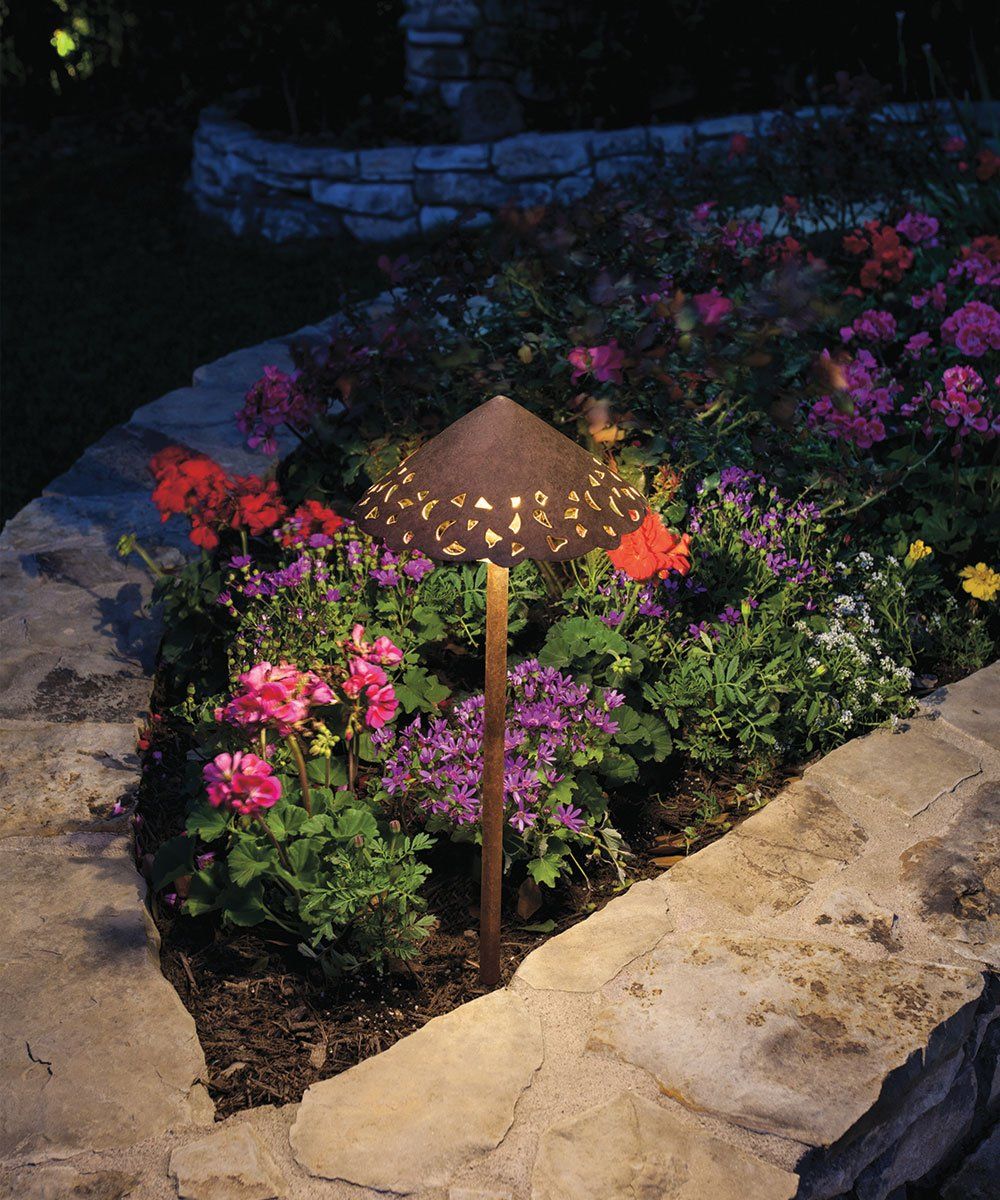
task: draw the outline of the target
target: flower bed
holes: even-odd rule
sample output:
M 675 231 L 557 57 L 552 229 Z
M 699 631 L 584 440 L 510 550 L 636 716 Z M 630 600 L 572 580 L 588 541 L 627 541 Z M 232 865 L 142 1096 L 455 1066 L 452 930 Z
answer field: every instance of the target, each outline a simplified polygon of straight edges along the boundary
M 507 972 L 532 943 L 583 915 L 638 874 L 673 865 L 765 802 L 774 784 L 857 732 L 906 718 L 918 694 L 996 657 L 1000 551 L 997 498 L 1000 243 L 995 171 L 982 171 L 953 204 L 944 188 L 838 233 L 806 234 L 798 200 L 784 196 L 779 228 L 706 200 L 691 210 L 656 192 L 630 198 L 612 192 L 574 211 L 510 215 L 492 244 L 449 243 L 419 262 L 381 260 L 390 289 L 378 306 L 345 309 L 327 346 L 300 350 L 294 374 L 268 368 L 236 416 L 251 448 L 271 456 L 290 432 L 296 448 L 259 478 L 230 475 L 208 459 L 172 446 L 153 459 L 154 500 L 164 518 L 185 517 L 201 556 L 158 582 L 168 621 L 139 839 L 161 900 L 168 958 L 191 997 L 211 1059 L 214 980 L 251 962 L 244 1002 L 223 1019 L 248 1022 L 263 993 L 274 1022 L 300 1045 L 300 1063 L 282 1085 L 215 1087 L 231 1106 L 276 1097 L 349 1064 L 476 991 L 473 928 L 481 763 L 484 565 L 441 565 L 370 542 L 346 518 L 351 502 L 423 440 L 487 397 L 502 391 L 587 445 L 647 495 L 652 515 L 619 549 L 562 564 L 524 564 L 511 573 L 510 694 L 506 760 Z M 311 1055 L 291 1025 L 342 1026 L 341 1053 Z M 215 1035 L 221 1070 L 235 1040 Z M 945 151 L 960 176 L 964 151 L 953 144 Z

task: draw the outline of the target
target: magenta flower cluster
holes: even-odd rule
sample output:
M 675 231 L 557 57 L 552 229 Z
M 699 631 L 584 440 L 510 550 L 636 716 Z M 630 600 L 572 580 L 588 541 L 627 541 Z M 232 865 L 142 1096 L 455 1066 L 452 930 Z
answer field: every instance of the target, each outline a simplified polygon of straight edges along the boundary
M 945 370 L 942 377 L 942 386 L 927 403 L 926 395 L 916 398 L 901 408 L 904 413 L 924 411 L 923 431 L 927 437 L 933 436 L 936 422 L 943 421 L 945 428 L 954 432 L 955 440 L 951 453 L 953 457 L 961 457 L 962 440 L 973 434 L 986 438 L 1000 436 L 1000 412 L 996 412 L 986 401 L 986 386 L 984 380 L 974 368 L 967 366 L 956 366 Z
M 861 349 L 853 360 L 841 368 L 845 386 L 841 396 L 823 395 L 812 406 L 808 416 L 808 426 L 832 438 L 843 440 L 865 449 L 886 438 L 886 418 L 893 412 L 896 395 L 903 389 L 879 363 L 870 351 Z
M 573 369 L 570 381 L 576 382 L 589 373 L 596 381 L 621 384 L 623 379 L 622 373 L 625 356 L 616 339 L 612 339 L 606 344 L 591 347 L 577 346 L 568 353 L 568 360 Z
M 1000 350 L 1000 313 L 991 305 L 979 300 L 971 300 L 946 318 L 941 327 L 942 337 L 945 342 L 955 344 L 963 353 L 975 358 L 982 357 L 991 350 Z
M 509 825 L 520 833 L 554 826 L 578 835 L 589 823 L 584 811 L 568 803 L 553 803 L 552 791 L 573 767 L 573 755 L 585 755 L 588 747 L 606 744 L 619 728 L 610 713 L 624 702 L 621 694 L 610 690 L 597 697 L 589 687 L 531 658 L 507 673 L 511 691 L 505 731 L 504 782 L 505 815 Z M 391 796 L 407 796 L 425 815 L 438 817 L 456 826 L 474 825 L 480 819 L 484 698 L 478 693 L 457 705 L 447 717 L 420 719 L 380 739 L 389 749 L 382 784 Z
M 420 583 L 434 568 L 433 562 L 420 552 L 397 553 L 383 545 L 366 545 L 355 538 L 346 544 L 347 563 L 356 573 L 365 574 L 382 589 L 405 587 L 411 583 Z
M 203 767 L 203 774 L 209 803 L 214 807 L 227 807 L 241 815 L 253 817 L 274 805 L 281 796 L 281 783 L 273 774 L 271 764 L 253 752 L 221 753 Z
M 335 698 L 332 689 L 313 671 L 302 671 L 292 664 L 283 662 L 275 666 L 265 660 L 238 677 L 241 689 L 226 705 L 216 710 L 216 720 L 247 729 L 273 728 L 285 738 L 305 721 L 313 707 L 331 704 Z
M 247 437 L 247 443 L 250 448 L 269 454 L 275 453 L 278 448 L 276 432 L 283 425 L 304 434 L 324 407 L 300 386 L 298 372 L 287 374 L 275 366 L 265 366 L 262 377 L 252 385 L 246 394 L 243 406 L 238 412 L 236 418 L 238 426 Z
M 869 309 L 856 318 L 851 325 L 841 328 L 840 333 L 842 340 L 846 343 L 856 339 L 872 343 L 890 343 L 895 339 L 897 332 L 897 324 L 893 315 L 888 311 Z
M 989 401 L 988 386 L 969 362 L 955 364 L 956 351 L 969 360 L 982 359 L 1000 349 L 1000 313 L 984 294 L 1000 285 L 1000 238 L 985 234 L 960 247 L 943 278 L 904 291 L 896 312 L 868 307 L 840 330 L 841 341 L 853 347 L 853 359 L 835 358 L 826 350 L 819 361 L 819 372 L 832 386 L 807 408 L 807 421 L 812 430 L 865 451 L 893 436 L 933 438 L 954 431 L 949 453 L 959 458 L 971 433 L 986 441 L 997 435 L 997 416 Z M 938 246 L 939 222 L 928 214 L 909 211 L 890 230 L 894 247 L 901 235 L 917 249 L 908 254 L 904 275 L 927 247 Z M 912 327 L 915 313 L 921 314 L 915 331 Z M 884 300 L 893 300 L 895 292 L 889 291 Z M 857 289 L 847 289 L 848 294 L 862 295 Z
M 359 623 L 353 627 L 351 641 L 346 645 L 350 660 L 347 678 L 342 686 L 344 693 L 352 700 L 362 700 L 366 706 L 364 720 L 370 729 L 380 730 L 395 717 L 399 702 L 394 689 L 389 683 L 383 666 L 401 664 L 404 653 L 384 635 L 369 644 L 364 638 L 364 629 Z

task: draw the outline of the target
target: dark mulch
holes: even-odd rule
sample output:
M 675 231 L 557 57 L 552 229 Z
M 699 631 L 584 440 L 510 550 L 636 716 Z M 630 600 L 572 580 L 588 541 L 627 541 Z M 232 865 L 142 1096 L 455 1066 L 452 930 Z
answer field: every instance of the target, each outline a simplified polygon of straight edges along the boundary
M 209 1087 L 220 1117 L 259 1104 L 297 1102 L 311 1083 L 330 1077 L 383 1050 L 437 1016 L 485 993 L 478 980 L 476 890 L 471 880 L 453 875 L 430 887 L 429 906 L 439 923 L 415 963 L 384 976 L 353 976 L 334 986 L 322 979 L 288 943 L 263 930 L 226 931 L 205 920 L 195 921 L 160 911 L 156 916 L 163 940 L 161 966 L 194 1017 L 209 1069 Z M 517 896 L 510 897 L 502 937 L 503 982 L 511 977 L 520 961 L 547 937 L 566 928 L 607 902 L 615 894 L 613 873 L 607 872 L 588 889 L 579 885 L 570 888 L 557 910 L 537 914 L 528 924 L 555 921 L 552 931 L 530 931 L 512 915 Z
M 334 1075 L 383 1050 L 430 1020 L 484 993 L 477 976 L 478 889 L 460 848 L 441 846 L 427 890 L 428 907 L 438 923 L 415 962 L 382 976 L 354 975 L 332 983 L 299 954 L 284 932 L 267 926 L 227 930 L 210 917 L 190 919 L 154 900 L 153 913 L 162 939 L 161 966 L 193 1016 L 209 1068 L 208 1086 L 220 1118 L 256 1105 L 297 1102 L 310 1084 Z M 664 781 L 663 793 L 647 800 L 634 797 L 615 812 L 616 822 L 634 852 L 629 879 L 648 878 L 717 838 L 773 795 L 787 778 L 778 775 L 748 794 L 738 789 L 739 777 L 690 771 Z M 503 983 L 510 979 L 522 959 L 538 945 L 599 909 L 621 891 L 614 870 L 604 865 L 587 881 L 578 879 L 545 896 L 544 906 L 524 919 L 517 917 L 518 893 L 512 888 L 505 897 L 501 949 Z M 139 802 L 137 840 L 140 863 L 147 866 L 157 845 L 181 828 L 185 742 L 165 724 L 155 737 L 156 757 L 149 753 Z

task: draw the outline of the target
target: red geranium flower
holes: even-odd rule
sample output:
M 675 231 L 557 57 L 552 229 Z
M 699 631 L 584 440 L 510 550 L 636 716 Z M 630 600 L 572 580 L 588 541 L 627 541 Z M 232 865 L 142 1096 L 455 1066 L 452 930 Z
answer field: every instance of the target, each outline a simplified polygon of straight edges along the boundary
M 151 497 L 165 522 L 172 515 L 185 514 L 191 522 L 190 539 L 196 546 L 211 550 L 219 544 L 219 532 L 227 528 L 238 530 L 245 529 L 253 535 L 259 535 L 280 522 L 287 512 L 276 482 L 265 483 L 256 476 L 231 477 L 216 463 L 205 455 L 192 453 L 178 446 L 170 446 L 159 452 L 149 462 L 156 483 Z
M 233 528 L 245 528 L 253 535 L 258 535 L 273 527 L 283 519 L 287 510 L 281 498 L 277 483 L 273 480 L 265 484 L 257 476 L 239 477 L 235 480 L 237 494 L 235 512 L 231 522 Z
M 667 529 L 658 513 L 650 511 L 639 529 L 624 536 L 617 549 L 608 551 L 609 558 L 616 568 L 635 580 L 646 580 L 656 575 L 664 579 L 672 569 L 686 576 L 690 570 L 690 535 L 679 536 Z
M 282 536 L 282 545 L 288 547 L 317 536 L 331 538 L 344 524 L 344 519 L 335 512 L 318 501 L 310 499 L 306 501 L 297 508 L 289 519 Z

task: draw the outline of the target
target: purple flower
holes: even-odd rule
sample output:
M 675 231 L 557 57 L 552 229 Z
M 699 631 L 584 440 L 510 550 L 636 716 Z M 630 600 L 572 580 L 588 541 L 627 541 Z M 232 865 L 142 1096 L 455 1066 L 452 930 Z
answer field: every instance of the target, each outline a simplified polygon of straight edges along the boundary
M 575 833 L 579 833 L 585 826 L 585 820 L 581 809 L 567 804 L 559 804 L 554 811 L 552 819 Z
M 576 810 L 562 806 L 569 819 L 563 823 L 556 815 L 550 793 L 574 765 L 574 756 L 592 746 L 605 745 L 619 727 L 609 714 L 625 700 L 620 693 L 609 691 L 600 696 L 571 677 L 531 659 L 516 665 L 508 674 L 510 698 L 505 731 L 504 798 L 507 822 L 522 835 L 553 820 L 575 833 Z M 479 822 L 484 712 L 482 693 L 457 703 L 447 717 L 418 718 L 383 742 L 390 749 L 383 768 L 382 785 L 390 795 L 406 794 L 426 815 L 443 819 L 457 827 Z
M 895 226 L 896 232 L 904 236 L 913 244 L 925 242 L 932 246 L 937 244 L 936 236 L 939 229 L 939 223 L 937 219 L 929 215 L 917 212 L 909 211 Z
M 409 578 L 418 583 L 428 574 L 434 570 L 434 566 L 430 559 L 417 552 L 403 567 L 403 573 Z

